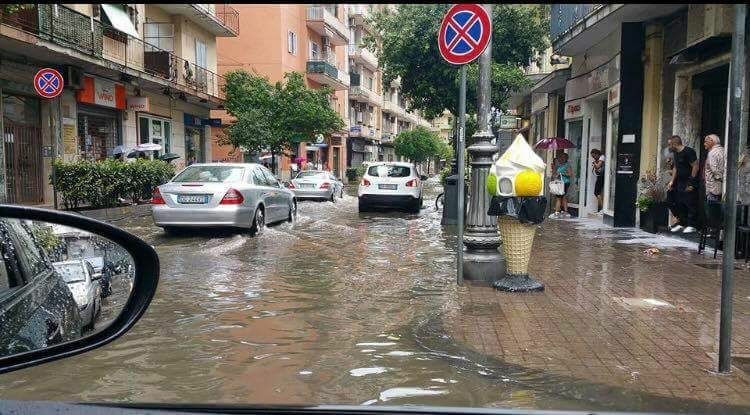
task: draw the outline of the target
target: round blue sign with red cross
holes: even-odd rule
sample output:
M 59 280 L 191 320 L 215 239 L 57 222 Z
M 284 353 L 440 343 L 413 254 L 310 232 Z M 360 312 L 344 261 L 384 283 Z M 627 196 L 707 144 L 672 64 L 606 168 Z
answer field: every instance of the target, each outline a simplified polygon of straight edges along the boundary
M 451 64 L 460 65 L 466 64 L 474 60 L 481 55 L 489 43 L 491 31 L 491 20 L 485 9 L 478 4 L 456 4 L 449 9 L 442 22 L 438 37 L 439 50 L 443 58 Z
M 34 78 L 34 88 L 39 95 L 45 98 L 54 98 L 62 93 L 64 85 L 63 77 L 57 70 L 50 68 L 43 68 L 37 72 Z

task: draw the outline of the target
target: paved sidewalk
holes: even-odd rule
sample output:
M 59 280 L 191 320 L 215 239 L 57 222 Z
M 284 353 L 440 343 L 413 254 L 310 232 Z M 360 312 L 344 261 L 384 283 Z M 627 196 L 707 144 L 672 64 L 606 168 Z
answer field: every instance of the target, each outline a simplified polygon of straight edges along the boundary
M 660 396 L 692 399 L 713 403 L 750 406 L 750 374 L 735 369 L 731 375 L 716 375 L 717 361 L 721 255 L 714 261 L 712 253 L 697 255 L 697 245 L 691 242 L 666 236 L 649 234 L 636 229 L 617 229 L 604 226 L 591 220 L 546 220 L 537 231 L 530 273 L 547 284 L 544 293 L 503 293 L 487 287 L 467 286 L 460 289 L 458 311 L 444 315 L 444 323 L 456 340 L 479 352 L 518 365 L 606 385 L 616 386 Z M 750 271 L 738 260 L 734 289 L 733 354 L 750 356 Z M 661 252 L 652 256 L 643 251 L 654 246 Z

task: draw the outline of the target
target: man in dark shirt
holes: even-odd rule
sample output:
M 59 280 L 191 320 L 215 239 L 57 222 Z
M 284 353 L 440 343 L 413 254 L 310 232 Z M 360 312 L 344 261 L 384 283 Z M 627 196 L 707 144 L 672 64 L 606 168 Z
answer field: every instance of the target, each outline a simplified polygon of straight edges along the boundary
M 672 178 L 668 185 L 668 199 L 671 210 L 679 222 L 671 228 L 672 232 L 692 233 L 696 231 L 697 208 L 699 179 L 698 178 L 699 164 L 695 150 L 684 145 L 680 136 L 674 135 L 668 139 L 668 145 L 673 154 Z

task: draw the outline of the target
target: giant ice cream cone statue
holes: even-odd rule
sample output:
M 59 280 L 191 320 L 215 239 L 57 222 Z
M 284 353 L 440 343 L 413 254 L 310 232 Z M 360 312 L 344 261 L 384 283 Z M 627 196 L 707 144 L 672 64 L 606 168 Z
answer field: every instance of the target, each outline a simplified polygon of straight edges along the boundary
M 528 267 L 532 252 L 534 238 L 537 225 L 543 221 L 546 202 L 543 193 L 545 163 L 533 150 L 522 135 L 518 135 L 512 144 L 494 164 L 487 179 L 487 190 L 493 196 L 488 215 L 498 216 L 498 226 L 503 244 L 503 251 L 506 261 L 506 275 L 493 284 L 497 289 L 505 291 L 541 291 L 545 286 L 528 275 Z

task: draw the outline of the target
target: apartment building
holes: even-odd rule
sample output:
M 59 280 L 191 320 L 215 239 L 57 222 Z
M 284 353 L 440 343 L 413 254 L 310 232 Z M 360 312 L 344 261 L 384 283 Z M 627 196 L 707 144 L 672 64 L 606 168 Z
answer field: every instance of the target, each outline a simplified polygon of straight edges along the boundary
M 238 16 L 230 6 L 207 4 L 137 4 L 119 5 L 97 4 L 29 4 L 19 11 L 0 15 L 0 85 L 4 144 L 0 147 L 2 167 L 0 171 L 2 198 L 9 203 L 53 205 L 53 193 L 49 180 L 53 158 L 73 160 L 100 160 L 111 157 L 116 146 L 131 149 L 141 143 L 154 143 L 162 147 L 151 155 L 173 152 L 179 154 L 178 167 L 190 162 L 210 160 L 210 148 L 207 144 L 210 120 L 209 111 L 223 104 L 222 78 L 216 74 L 216 38 L 238 35 Z M 45 67 L 55 68 L 63 75 L 65 87 L 61 95 L 52 99 L 41 98 L 35 91 L 32 82 L 36 72 Z
M 402 131 L 410 130 L 419 125 L 428 128 L 432 128 L 431 123 L 424 119 L 418 111 L 407 111 L 408 104 L 400 92 L 400 79 L 395 80 L 388 85 L 383 84 L 382 72 L 375 53 L 361 45 L 366 34 L 374 34 L 368 20 L 374 12 L 387 10 L 395 11 L 393 5 L 375 4 L 354 4 L 349 6 L 349 23 L 351 34 L 351 43 L 349 47 L 351 85 L 349 90 L 350 116 L 349 146 L 347 166 L 356 167 L 367 161 L 398 161 L 393 146 L 395 136 Z
M 331 105 L 346 123 L 349 119 L 348 93 L 350 85 L 348 51 L 350 36 L 347 19 L 347 5 L 261 4 L 236 4 L 239 15 L 240 33 L 238 37 L 218 39 L 218 68 L 220 74 L 240 69 L 265 75 L 272 83 L 282 80 L 285 73 L 296 71 L 304 74 L 308 88 L 320 88 L 323 84 L 335 90 L 330 99 Z M 318 142 L 301 142 L 296 144 L 289 154 L 277 157 L 275 174 L 287 181 L 292 173 L 292 164 L 301 157 L 313 165 L 320 164 L 340 178 L 345 177 L 348 125 L 346 130 L 335 133 Z M 217 140 L 219 132 L 216 128 L 212 141 L 213 161 L 241 161 L 270 162 L 270 154 L 249 155 L 229 146 L 220 146 Z M 231 117 L 224 111 L 214 111 L 214 117 L 221 118 L 223 123 L 232 122 Z

